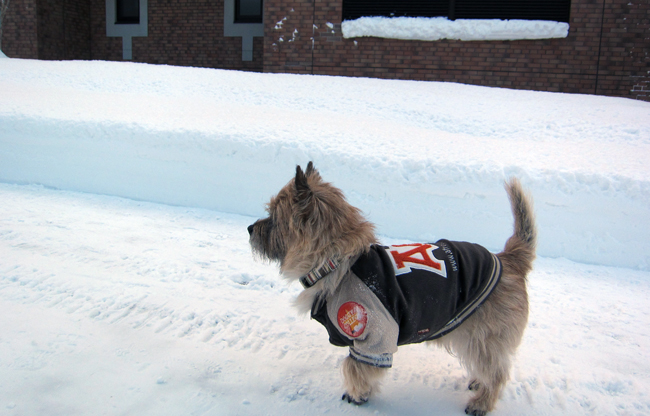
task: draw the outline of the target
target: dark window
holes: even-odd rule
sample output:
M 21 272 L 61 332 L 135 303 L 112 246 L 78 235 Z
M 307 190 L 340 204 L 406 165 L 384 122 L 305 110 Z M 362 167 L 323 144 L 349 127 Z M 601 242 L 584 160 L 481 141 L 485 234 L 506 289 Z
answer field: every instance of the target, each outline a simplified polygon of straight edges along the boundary
M 546 20 L 564 22 L 569 23 L 571 0 L 343 0 L 343 20 L 352 20 L 366 16 L 375 16 L 398 17 L 402 16 L 415 17 L 447 17 L 452 20 L 459 19 L 499 19 Z
M 431 0 L 427 1 L 401 0 L 343 0 L 343 20 L 352 20 L 361 17 L 373 16 L 400 17 L 406 16 L 411 17 L 431 17 L 448 16 L 449 4 L 449 0 Z
M 140 15 L 139 0 L 116 0 L 116 24 L 140 24 Z
M 455 0 L 455 17 L 458 19 L 500 19 L 509 20 L 513 19 L 530 20 L 546 20 L 564 22 L 569 22 L 570 8 L 570 0 Z
M 235 0 L 235 23 L 263 23 L 263 0 Z

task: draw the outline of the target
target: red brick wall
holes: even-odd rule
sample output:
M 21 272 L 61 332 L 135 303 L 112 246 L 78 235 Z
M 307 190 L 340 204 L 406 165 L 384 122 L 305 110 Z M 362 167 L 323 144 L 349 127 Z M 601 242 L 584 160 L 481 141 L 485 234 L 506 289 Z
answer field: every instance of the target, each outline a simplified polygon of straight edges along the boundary
M 263 38 L 254 38 L 253 62 L 242 62 L 242 41 L 240 37 L 223 37 L 223 0 L 148 0 L 148 36 L 132 38 L 133 56 L 132 61 L 149 63 L 262 71 Z M 77 59 L 122 60 L 122 37 L 106 37 L 105 0 L 11 0 L 9 12 L 4 22 L 3 50 L 8 57 L 38 59 Z
M 638 94 L 638 90 L 647 91 L 650 66 L 650 0 L 607 0 L 605 7 L 603 26 L 603 37 L 598 75 L 598 94 L 620 96 L 627 96 L 641 99 L 650 100 L 647 94 Z
M 122 38 L 116 37 L 106 37 L 106 5 L 105 0 L 90 0 L 91 36 L 91 59 L 96 60 L 122 60 Z M 134 38 L 133 46 L 137 43 L 138 38 Z
M 313 40 L 324 41 L 318 35 L 318 30 L 314 29 L 315 8 L 313 0 L 264 0 L 265 13 L 264 18 L 265 25 L 264 48 L 264 72 L 282 72 L 306 74 L 313 73 L 312 63 L 313 59 L 312 50 Z M 316 10 L 327 12 L 324 8 L 316 6 Z
M 38 36 L 38 58 L 51 60 L 82 59 L 90 59 L 91 54 L 90 33 L 90 3 L 86 0 L 37 0 Z
M 242 61 L 241 37 L 224 37 L 223 16 L 224 5 L 222 0 L 148 0 L 148 37 L 132 37 L 133 57 L 132 61 L 147 63 L 262 71 L 263 38 L 254 38 L 254 52 L 253 61 L 247 62 Z M 122 37 L 106 37 L 105 10 L 105 0 L 92 0 L 92 59 L 109 60 L 122 60 Z
M 643 95 L 635 92 L 640 90 L 639 77 L 648 75 L 649 34 L 648 21 L 650 10 L 649 0 L 608 0 L 603 9 L 603 0 L 573 0 L 569 36 L 564 39 L 510 41 L 409 41 L 366 37 L 351 39 L 341 38 L 341 0 L 316 0 L 312 2 L 297 0 L 266 0 L 264 71 L 421 80 L 449 81 L 480 85 L 549 91 L 611 95 L 643 99 Z M 301 35 L 289 45 L 287 42 L 296 27 Z M 312 47 L 311 34 L 305 36 L 312 24 L 316 26 Z M 276 23 L 286 17 L 280 29 Z
M 30 59 L 90 59 L 90 8 L 87 0 L 10 0 L 9 9 L 3 25 L 3 52 L 10 57 Z
M 2 50 L 8 57 L 28 59 L 34 59 L 38 58 L 37 19 L 37 14 L 36 0 L 11 0 L 7 13 L 2 24 L 3 28 Z
M 648 75 L 645 76 L 633 77 L 635 80 L 632 91 L 632 98 L 640 99 L 641 100 L 650 101 L 650 71 L 648 71 Z

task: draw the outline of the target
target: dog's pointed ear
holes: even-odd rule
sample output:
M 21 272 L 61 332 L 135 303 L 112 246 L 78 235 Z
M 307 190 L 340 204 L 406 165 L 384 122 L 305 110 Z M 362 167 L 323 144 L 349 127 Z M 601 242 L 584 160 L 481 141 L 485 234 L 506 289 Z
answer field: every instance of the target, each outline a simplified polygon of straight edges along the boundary
M 309 161 L 305 172 L 305 176 L 310 176 L 316 171 L 315 169 L 312 161 Z
M 311 161 L 310 161 L 307 166 L 305 173 L 306 178 L 311 178 L 312 180 L 321 181 L 321 178 L 319 173 L 314 166 L 313 162 Z
M 314 194 L 308 180 L 309 178 L 307 174 L 303 172 L 299 165 L 297 166 L 295 180 L 295 204 L 297 217 L 299 223 L 303 223 L 309 219 L 313 212 L 315 200 Z M 313 165 L 310 163 L 307 169 L 313 176 Z
M 299 201 L 304 200 L 309 198 L 311 194 L 311 190 L 307 180 L 308 175 L 304 173 L 299 165 L 296 168 L 295 184 L 296 192 L 296 196 Z M 313 166 L 310 162 L 306 170 L 311 173 L 310 168 L 311 166 L 311 171 L 313 171 Z

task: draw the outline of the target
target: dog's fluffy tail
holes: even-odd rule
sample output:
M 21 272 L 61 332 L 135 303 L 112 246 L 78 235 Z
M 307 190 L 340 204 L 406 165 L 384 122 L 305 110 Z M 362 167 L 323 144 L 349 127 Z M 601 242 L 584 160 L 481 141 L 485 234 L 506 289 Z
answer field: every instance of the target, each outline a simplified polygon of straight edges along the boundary
M 504 184 L 511 204 L 514 220 L 514 234 L 507 240 L 504 251 L 501 255 L 502 260 L 507 262 L 513 267 L 517 268 L 519 273 L 524 276 L 532 269 L 532 264 L 535 257 L 537 234 L 535 219 L 531 198 L 525 193 L 518 179 L 512 178 Z

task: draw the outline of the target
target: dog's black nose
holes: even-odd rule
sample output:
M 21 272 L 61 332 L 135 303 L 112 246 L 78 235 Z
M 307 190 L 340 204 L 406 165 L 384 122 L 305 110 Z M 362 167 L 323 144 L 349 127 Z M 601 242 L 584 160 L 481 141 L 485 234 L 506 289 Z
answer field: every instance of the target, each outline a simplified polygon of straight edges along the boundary
M 249 225 L 247 229 L 248 229 L 249 235 L 252 235 L 253 231 L 254 224 L 250 224 L 252 225 Z

